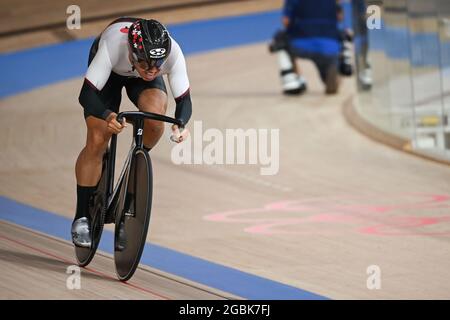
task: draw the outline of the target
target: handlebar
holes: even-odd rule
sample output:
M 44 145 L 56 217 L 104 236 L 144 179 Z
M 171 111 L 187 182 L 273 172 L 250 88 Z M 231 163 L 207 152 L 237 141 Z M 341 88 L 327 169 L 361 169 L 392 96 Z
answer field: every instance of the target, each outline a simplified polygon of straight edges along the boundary
M 184 125 L 183 121 L 163 115 L 149 112 L 133 111 L 125 111 L 118 114 L 117 119 L 118 122 L 122 123 L 124 117 L 129 121 L 133 123 L 137 120 L 140 119 L 149 119 L 154 120 L 176 124 L 180 129 L 184 129 Z

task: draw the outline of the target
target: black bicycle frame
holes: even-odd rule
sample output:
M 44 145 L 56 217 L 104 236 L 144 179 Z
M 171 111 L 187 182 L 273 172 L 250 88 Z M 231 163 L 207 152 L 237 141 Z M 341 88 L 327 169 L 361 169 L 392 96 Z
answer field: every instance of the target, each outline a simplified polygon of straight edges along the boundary
M 107 201 L 107 214 L 115 207 L 115 203 L 117 192 L 118 192 L 127 168 L 133 152 L 138 148 L 143 150 L 143 137 L 144 119 L 148 119 L 171 123 L 178 125 L 180 129 L 184 128 L 184 123 L 179 120 L 162 115 L 153 113 L 136 111 L 127 111 L 118 114 L 117 119 L 118 122 L 122 123 L 124 117 L 128 122 L 131 122 L 133 126 L 134 148 L 130 150 L 120 177 L 115 190 L 114 189 L 114 181 L 115 163 L 117 143 L 117 135 L 113 133 L 111 140 L 108 160 L 107 193 L 106 197 Z

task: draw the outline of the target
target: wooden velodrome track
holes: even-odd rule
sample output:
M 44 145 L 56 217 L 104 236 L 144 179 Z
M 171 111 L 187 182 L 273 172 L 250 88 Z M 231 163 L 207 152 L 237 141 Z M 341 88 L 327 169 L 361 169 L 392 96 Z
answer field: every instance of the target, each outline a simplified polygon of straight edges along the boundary
M 152 152 L 155 189 L 149 243 L 229 268 L 333 299 L 450 298 L 450 170 L 447 166 L 411 156 L 376 143 L 361 135 L 346 123 L 341 110 L 354 92 L 353 79 L 344 79 L 339 95 L 332 97 L 325 96 L 316 71 L 309 62 L 302 61 L 304 72 L 309 80 L 309 92 L 301 97 L 285 97 L 280 94 L 278 72 L 274 58 L 268 54 L 265 42 L 192 55 L 187 58 L 194 103 L 194 112 L 190 130 L 195 136 L 193 120 L 201 120 L 204 128 L 216 128 L 223 132 L 228 128 L 272 128 L 280 130 L 280 167 L 277 176 L 260 176 L 258 165 L 173 165 L 170 156 L 172 147 L 167 134 Z M 82 78 L 77 77 L 0 100 L 1 118 L 0 195 L 40 210 L 29 209 L 34 221 L 44 210 L 72 220 L 75 208 L 74 162 L 86 138 L 82 113 L 77 101 Z M 15 216 L 22 216 L 21 205 L 1 206 L 0 230 L 0 299 L 204 299 L 253 298 L 242 288 L 231 288 L 209 285 L 220 281 L 199 281 L 153 265 L 142 265 L 128 284 L 115 281 L 112 257 L 106 252 L 99 253 L 90 266 L 82 271 L 82 290 L 66 289 L 66 268 L 75 263 L 71 243 L 54 235 L 68 230 L 54 230 L 49 226 L 47 235 L 32 224 L 11 223 Z M 381 289 L 372 291 L 367 288 L 367 267 L 377 265 L 381 270 Z M 275 9 L 278 1 L 254 2 L 240 13 Z M 129 130 L 120 137 L 119 159 L 127 152 L 130 134 Z M 207 9 L 205 17 L 222 15 L 229 4 Z M 122 110 L 134 109 L 128 99 L 124 98 Z M 103 28 L 104 23 L 97 27 L 88 27 L 91 36 Z M 45 43 L 55 42 L 51 35 L 42 37 Z M 172 16 L 185 16 L 181 10 Z M 171 115 L 174 103 L 169 98 Z M 277 298 L 287 298 L 281 292 Z

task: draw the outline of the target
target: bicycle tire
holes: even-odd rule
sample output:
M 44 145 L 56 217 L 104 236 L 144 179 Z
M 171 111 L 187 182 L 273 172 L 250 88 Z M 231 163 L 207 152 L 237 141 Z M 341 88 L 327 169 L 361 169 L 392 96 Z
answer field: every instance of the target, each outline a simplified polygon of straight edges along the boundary
M 122 184 L 121 198 L 116 216 L 116 222 L 114 242 L 114 256 L 116 272 L 118 279 L 122 281 L 127 281 L 132 277 L 140 261 L 146 241 L 151 213 L 153 180 L 151 159 L 148 153 L 141 149 L 136 149 L 130 163 L 130 169 L 126 178 L 126 183 Z M 126 236 L 126 243 L 123 247 L 119 242 L 119 231 L 120 223 L 124 223 L 124 228 Z M 135 204 L 134 217 L 129 211 L 129 207 L 133 200 Z

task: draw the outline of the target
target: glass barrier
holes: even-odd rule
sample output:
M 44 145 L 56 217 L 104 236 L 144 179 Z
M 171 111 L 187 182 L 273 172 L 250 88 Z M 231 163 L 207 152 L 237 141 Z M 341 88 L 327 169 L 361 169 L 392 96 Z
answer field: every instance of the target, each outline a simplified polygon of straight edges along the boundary
M 435 157 L 450 160 L 450 128 L 448 118 L 450 111 L 450 0 L 386 0 L 382 1 L 354 0 L 352 4 L 353 27 L 355 34 L 355 61 L 357 72 L 358 91 L 355 108 L 364 119 L 380 129 L 407 140 L 411 148 L 427 153 Z M 378 17 L 382 18 L 379 24 L 373 21 Z

